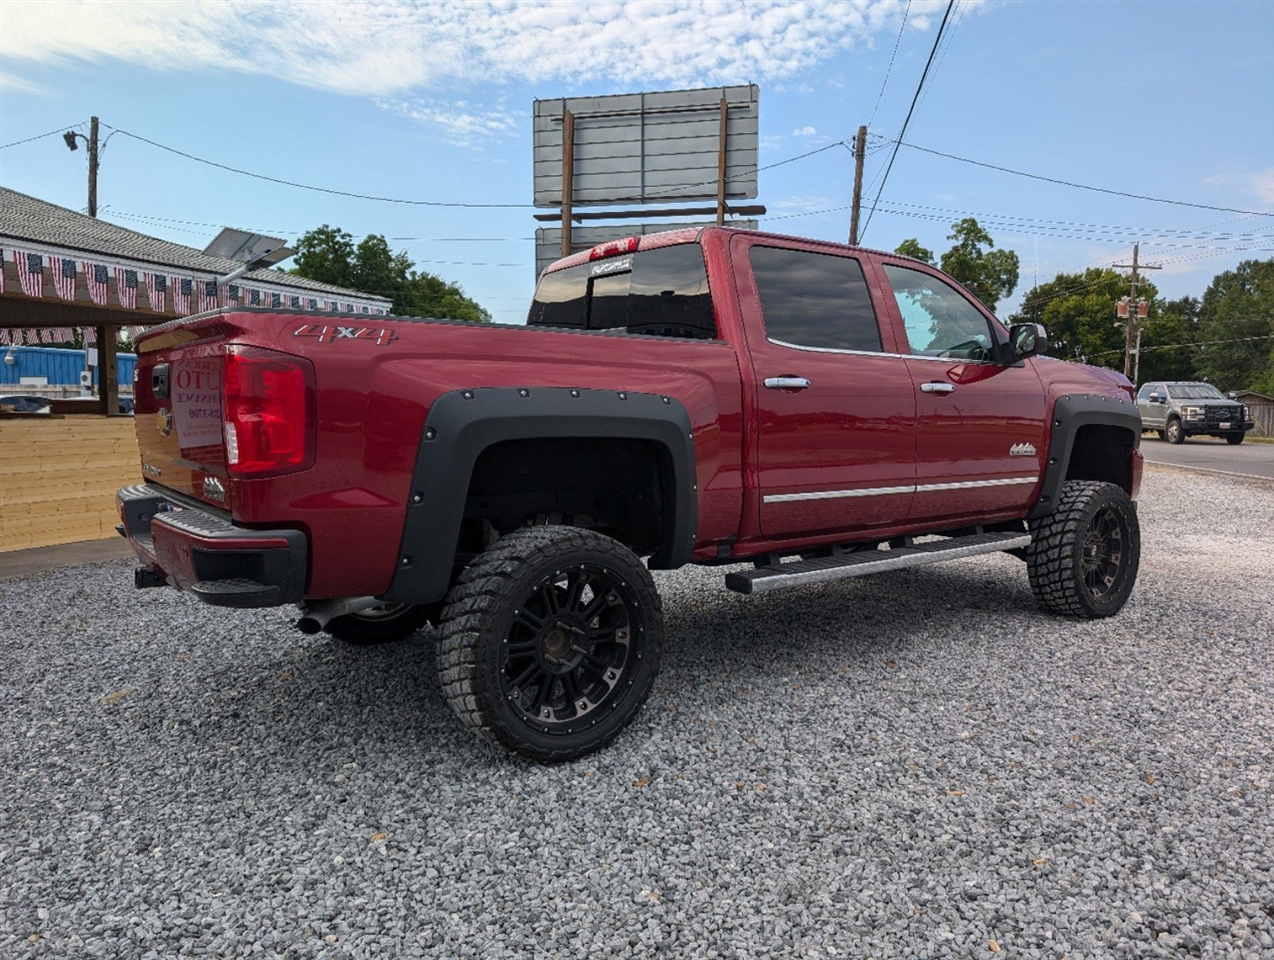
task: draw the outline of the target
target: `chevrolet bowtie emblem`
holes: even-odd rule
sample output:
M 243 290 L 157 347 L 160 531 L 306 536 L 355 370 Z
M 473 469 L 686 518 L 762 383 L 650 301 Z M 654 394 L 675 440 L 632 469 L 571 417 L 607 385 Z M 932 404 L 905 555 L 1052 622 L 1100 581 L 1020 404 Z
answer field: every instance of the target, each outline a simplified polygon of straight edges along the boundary
M 171 410 L 161 408 L 156 415 L 156 423 L 158 431 L 164 436 L 168 436 L 171 434 L 173 419 Z
M 1017 457 L 1036 457 L 1036 449 L 1032 443 L 1019 443 L 1011 446 L 1010 451 L 1010 456 Z

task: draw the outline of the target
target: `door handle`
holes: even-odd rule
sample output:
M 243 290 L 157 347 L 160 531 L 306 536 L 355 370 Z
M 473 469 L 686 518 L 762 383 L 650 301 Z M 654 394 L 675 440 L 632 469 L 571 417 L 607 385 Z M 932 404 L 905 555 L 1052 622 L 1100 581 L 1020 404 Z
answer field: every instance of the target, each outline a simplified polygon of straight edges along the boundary
M 921 384 L 920 388 L 922 392 L 934 394 L 950 394 L 955 392 L 955 386 L 949 383 L 943 382 L 927 382 Z
M 811 385 L 811 381 L 805 378 L 794 376 L 782 376 L 778 377 L 772 377 L 764 379 L 764 386 L 769 389 L 792 390 L 801 390 L 808 389 Z

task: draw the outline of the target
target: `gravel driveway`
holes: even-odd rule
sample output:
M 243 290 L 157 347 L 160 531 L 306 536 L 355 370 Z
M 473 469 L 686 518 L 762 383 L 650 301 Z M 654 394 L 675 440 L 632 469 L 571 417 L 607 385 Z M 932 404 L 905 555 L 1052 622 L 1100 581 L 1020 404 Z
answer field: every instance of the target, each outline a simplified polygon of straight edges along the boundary
M 1141 503 L 1144 547 L 1140 585 L 1120 617 L 1086 624 L 1035 611 L 1021 562 L 999 555 L 785 594 L 746 598 L 724 591 L 719 571 L 692 569 L 662 576 L 671 650 L 645 714 L 606 752 L 566 766 L 540 767 L 499 754 L 460 728 L 439 695 L 431 631 L 396 646 L 361 651 L 292 630 L 284 611 L 222 612 L 167 590 L 134 591 L 128 561 L 106 562 L 0 584 L 0 957 L 950 957 L 1274 957 L 1274 485 L 1149 470 Z

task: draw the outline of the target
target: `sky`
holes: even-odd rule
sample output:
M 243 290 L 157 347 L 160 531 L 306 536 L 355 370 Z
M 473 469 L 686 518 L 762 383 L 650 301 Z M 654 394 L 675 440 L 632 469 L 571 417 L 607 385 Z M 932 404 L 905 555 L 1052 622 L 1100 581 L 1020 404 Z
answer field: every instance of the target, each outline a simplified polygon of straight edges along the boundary
M 854 162 L 849 146 L 859 125 L 869 126 L 862 243 L 886 251 L 911 237 L 940 255 L 954 221 L 974 215 L 999 247 L 1016 250 L 1022 267 L 1018 289 L 998 307 L 1007 318 L 1032 286 L 1065 272 L 1130 261 L 1135 242 L 1162 296 L 1201 295 L 1215 275 L 1247 259 L 1274 257 L 1274 2 L 1120 2 L 965 0 L 937 0 L 645 0 L 641 2 L 220 2 L 6 1 L 0 4 L 0 185 L 73 209 L 86 210 L 86 155 L 62 142 L 67 129 L 87 134 L 90 114 L 103 124 L 98 200 L 101 219 L 200 249 L 225 225 L 286 238 L 327 223 L 360 238 L 377 233 L 430 272 L 458 284 L 501 322 L 522 323 L 535 285 L 531 123 L 534 100 L 755 83 L 760 87 L 759 196 L 764 230 L 841 242 L 847 240 Z M 352 198 L 323 190 L 376 196 L 406 203 Z M 914 100 L 902 146 L 894 146 Z

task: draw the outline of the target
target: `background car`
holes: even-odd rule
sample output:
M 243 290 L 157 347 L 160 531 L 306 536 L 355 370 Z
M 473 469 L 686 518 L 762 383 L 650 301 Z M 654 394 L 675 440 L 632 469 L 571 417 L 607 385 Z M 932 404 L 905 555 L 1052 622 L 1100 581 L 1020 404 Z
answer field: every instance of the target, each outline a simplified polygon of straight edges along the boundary
M 1188 436 L 1203 435 L 1223 438 L 1232 445 L 1241 444 L 1247 431 L 1253 428 L 1254 424 L 1245 406 L 1221 393 L 1216 387 L 1204 382 L 1150 382 L 1142 386 L 1136 397 L 1144 428 L 1156 430 L 1160 438 L 1174 444 L 1183 443 Z
M 30 395 L 10 395 L 8 396 L 0 396 L 0 410 L 8 410 L 12 412 L 27 413 L 49 413 L 49 397 Z

